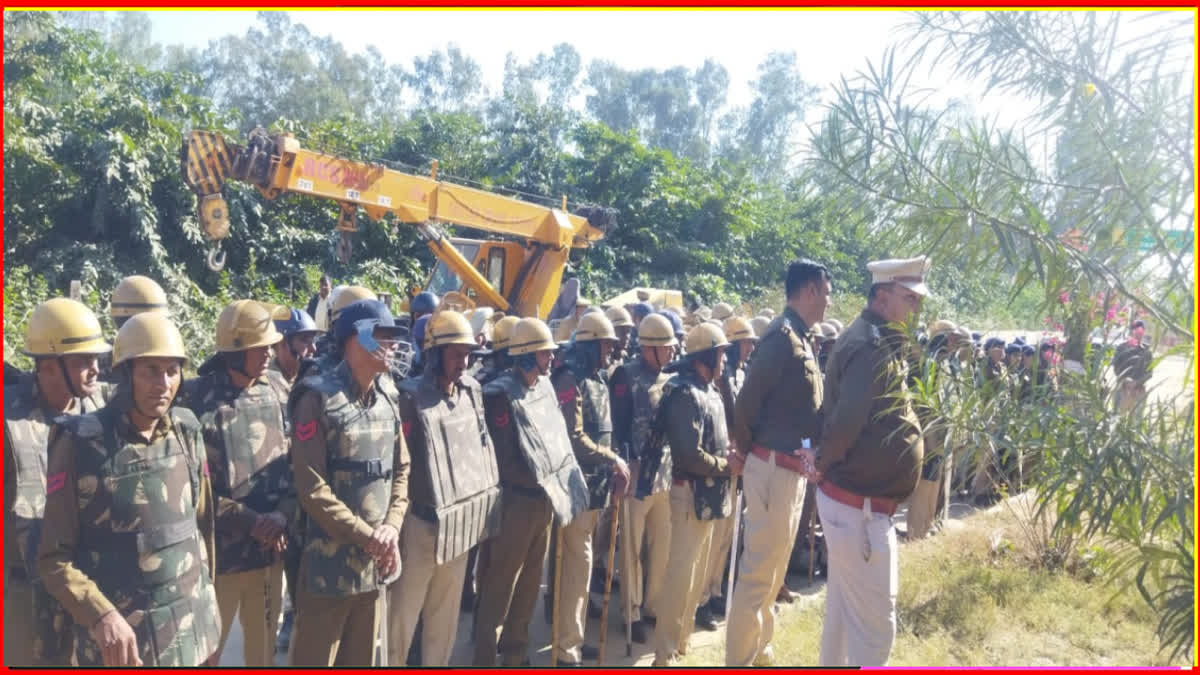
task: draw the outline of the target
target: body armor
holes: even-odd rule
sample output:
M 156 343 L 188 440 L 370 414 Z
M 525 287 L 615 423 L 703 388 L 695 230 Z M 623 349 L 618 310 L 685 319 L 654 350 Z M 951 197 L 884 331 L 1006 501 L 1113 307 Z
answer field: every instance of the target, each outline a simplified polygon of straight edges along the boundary
M 546 378 L 539 378 L 532 388 L 527 388 L 514 371 L 509 370 L 484 387 L 486 394 L 503 394 L 510 404 L 523 456 L 538 484 L 545 492 L 557 517 L 563 525 L 569 524 L 576 516 L 588 509 L 589 497 L 585 479 L 573 452 L 569 436 L 554 389 Z
M 692 398 L 696 407 L 700 411 L 703 428 L 701 434 L 701 450 L 711 455 L 724 458 L 728 455 L 729 440 L 723 405 L 720 394 L 716 388 L 702 383 L 693 372 L 685 372 L 669 380 L 664 388 L 664 401 L 673 396 L 686 396 Z M 715 520 L 727 517 L 733 513 L 730 495 L 731 478 L 727 477 L 710 477 L 688 476 L 693 488 L 695 512 L 699 520 Z
M 664 386 L 671 376 L 660 371 L 654 372 L 647 367 L 639 355 L 624 366 L 628 375 L 628 386 L 632 387 L 633 413 L 631 434 L 633 447 L 630 453 L 632 458 L 641 460 L 641 471 L 637 479 L 636 497 L 642 499 L 670 488 L 671 482 L 671 464 L 669 452 L 666 452 L 666 444 L 661 434 L 654 436 L 651 432 L 663 393 Z M 657 457 L 656 463 L 657 469 L 652 471 L 645 457 Z
M 78 544 L 74 565 L 96 583 L 134 630 L 143 664 L 159 666 L 197 666 L 216 650 L 220 635 L 215 591 L 208 573 L 207 553 L 197 526 L 196 506 L 204 458 L 199 423 L 188 409 L 171 408 L 171 431 L 148 446 L 129 446 L 118 439 L 118 409 L 109 406 L 94 414 L 68 418 L 60 422 L 65 432 L 76 436 L 76 465 L 79 520 Z M 87 627 L 76 625 L 77 658 L 81 666 L 99 666 L 103 662 L 101 648 L 91 639 Z
M 307 390 L 320 394 L 326 423 L 327 480 L 335 496 L 373 529 L 383 522 L 389 506 L 395 444 L 399 433 L 399 419 L 394 398 L 397 394 L 386 375 L 377 378 L 374 399 L 370 406 L 364 408 L 350 396 L 351 384 L 349 367 L 343 361 L 335 368 L 306 378 L 295 387 L 289 400 L 289 410 Z M 377 578 L 375 561 L 365 550 L 354 544 L 338 541 L 324 531 L 316 519 L 307 518 L 305 527 L 301 569 L 305 572 L 301 587 L 316 595 L 348 596 L 378 590 L 382 580 Z
M 611 447 L 613 430 L 611 418 L 608 386 L 597 371 L 592 377 L 582 377 L 567 365 L 560 375 L 570 377 L 570 383 L 581 400 L 583 430 L 590 440 L 600 446 Z M 608 508 L 610 501 L 612 466 L 606 462 L 581 466 L 589 494 L 589 510 Z
M 499 473 L 495 453 L 485 421 L 481 387 L 473 378 L 462 377 L 458 385 L 467 393 L 470 405 L 448 405 L 431 372 L 420 377 L 407 380 L 400 386 L 401 394 L 412 399 L 418 418 L 412 422 L 420 425 L 425 445 L 426 467 L 434 501 L 432 505 L 413 505 L 413 513 L 425 517 L 432 516 L 436 532 L 435 557 L 437 565 L 448 562 L 465 553 L 476 544 L 496 534 L 499 528 Z M 430 515 L 417 513 L 423 507 L 432 507 Z
M 282 500 L 293 492 L 283 411 L 276 392 L 266 381 L 255 381 L 242 391 L 233 388 L 227 372 L 221 371 L 191 380 L 186 384 L 181 404 L 189 408 L 199 417 L 213 477 L 213 494 L 216 499 L 231 499 L 260 514 L 276 511 Z M 268 567 L 274 562 L 274 555 L 246 532 L 232 532 L 219 526 L 215 529 L 217 574 L 230 574 Z

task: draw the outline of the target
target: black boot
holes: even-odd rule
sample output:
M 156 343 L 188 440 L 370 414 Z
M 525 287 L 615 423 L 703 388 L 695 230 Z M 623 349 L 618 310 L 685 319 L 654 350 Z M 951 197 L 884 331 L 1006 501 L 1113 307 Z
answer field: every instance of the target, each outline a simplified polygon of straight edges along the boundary
M 695 616 L 695 623 L 696 627 L 706 631 L 714 631 L 718 629 L 711 612 L 706 604 L 698 606 Z
M 714 617 L 725 617 L 727 609 L 724 596 L 714 596 L 709 601 L 708 606 L 710 611 Z

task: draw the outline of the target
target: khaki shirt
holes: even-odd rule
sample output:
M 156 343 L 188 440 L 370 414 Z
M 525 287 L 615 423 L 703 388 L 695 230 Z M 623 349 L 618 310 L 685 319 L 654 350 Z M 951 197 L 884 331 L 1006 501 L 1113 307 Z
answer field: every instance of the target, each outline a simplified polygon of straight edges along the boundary
M 863 496 L 901 500 L 908 497 L 916 487 L 924 452 L 920 424 L 913 409 L 907 387 L 907 363 L 903 346 L 905 336 L 887 327 L 886 320 L 867 308 L 846 330 L 838 340 L 828 362 L 826 377 L 825 420 L 815 468 L 838 487 Z

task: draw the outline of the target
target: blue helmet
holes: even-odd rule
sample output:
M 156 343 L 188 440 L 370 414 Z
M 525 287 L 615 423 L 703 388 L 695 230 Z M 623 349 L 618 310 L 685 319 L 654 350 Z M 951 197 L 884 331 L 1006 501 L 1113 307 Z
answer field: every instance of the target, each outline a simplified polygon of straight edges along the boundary
M 674 334 L 678 336 L 685 334 L 682 319 L 673 311 L 665 308 L 658 313 L 662 315 L 671 323 Z
M 650 303 L 642 301 L 635 304 L 631 312 L 632 316 L 643 318 L 655 312 L 654 309 Z
M 395 324 L 393 316 L 384 303 L 380 301 L 367 299 L 358 301 L 344 308 L 335 323 L 334 330 L 335 338 L 340 343 L 351 336 L 369 334 L 377 328 L 389 329 L 393 334 L 399 334 L 403 332 L 403 327 Z
M 323 332 L 316 325 L 311 316 L 305 311 L 301 309 L 292 308 L 288 319 L 274 321 L 275 329 L 285 337 L 289 337 L 295 334 L 302 333 L 312 333 Z
M 410 304 L 410 309 L 412 313 L 431 314 L 436 310 L 439 304 L 439 298 L 433 293 L 428 291 L 424 291 L 415 295 Z

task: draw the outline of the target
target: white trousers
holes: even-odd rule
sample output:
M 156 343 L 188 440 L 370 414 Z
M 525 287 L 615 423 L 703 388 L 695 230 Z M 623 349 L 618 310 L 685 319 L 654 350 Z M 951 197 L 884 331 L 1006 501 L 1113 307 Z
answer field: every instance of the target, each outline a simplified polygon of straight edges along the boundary
M 843 666 L 883 666 L 887 663 L 896 633 L 896 599 L 898 584 L 897 540 L 891 517 L 869 511 L 869 501 L 860 510 L 835 501 L 819 490 L 817 494 L 817 505 L 828 550 L 828 579 L 826 589 L 826 607 L 820 651 L 820 665 L 824 667 Z

